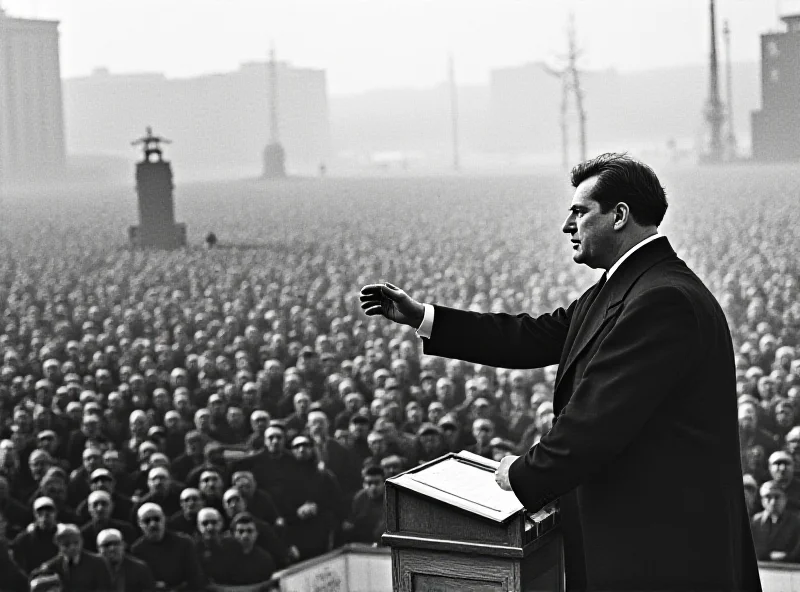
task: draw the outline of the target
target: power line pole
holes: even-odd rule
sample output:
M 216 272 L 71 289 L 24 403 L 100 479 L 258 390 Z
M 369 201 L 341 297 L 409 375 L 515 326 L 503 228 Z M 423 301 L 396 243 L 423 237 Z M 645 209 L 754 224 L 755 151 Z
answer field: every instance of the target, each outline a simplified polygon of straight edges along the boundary
M 577 45 L 577 38 L 575 24 L 574 14 L 570 13 L 568 25 L 568 66 L 570 81 L 574 95 L 578 114 L 580 149 L 580 157 L 581 161 L 587 160 L 586 115 L 584 104 L 584 94 L 580 80 L 580 72 L 578 68 L 577 63 L 581 53 Z
M 270 109 L 270 143 L 277 144 L 280 142 L 278 108 L 278 81 L 276 53 L 274 43 L 272 43 L 270 49 L 269 73 Z
M 718 65 L 716 35 L 716 23 L 715 0 L 709 0 L 710 18 L 710 61 L 709 96 L 706 111 L 706 120 L 709 126 L 710 139 L 706 158 L 707 162 L 721 162 L 723 150 L 722 137 L 722 125 L 724 118 L 719 94 L 718 75 Z
M 736 158 L 737 152 L 737 143 L 735 133 L 732 84 L 732 63 L 730 39 L 730 28 L 727 18 L 723 26 L 723 32 L 726 51 L 726 91 L 727 113 L 727 128 L 726 143 L 727 159 L 732 160 Z
M 459 139 L 459 121 L 457 87 L 455 78 L 454 59 L 451 52 L 448 61 L 448 74 L 451 112 L 453 163 L 453 170 L 460 171 Z

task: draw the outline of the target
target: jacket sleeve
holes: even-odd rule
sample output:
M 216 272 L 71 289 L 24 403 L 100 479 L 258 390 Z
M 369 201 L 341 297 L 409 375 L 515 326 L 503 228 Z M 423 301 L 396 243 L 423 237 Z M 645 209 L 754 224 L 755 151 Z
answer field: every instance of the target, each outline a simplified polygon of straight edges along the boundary
M 551 313 L 535 317 L 526 314 L 512 315 L 504 313 L 476 313 L 435 305 L 434 323 L 430 339 L 422 338 L 424 353 L 497 367 L 525 369 L 543 367 L 560 362 L 562 351 L 576 305 L 576 300 L 565 311 L 562 307 Z
M 510 483 L 516 495 L 529 511 L 535 511 L 576 487 L 618 455 L 637 435 L 659 406 L 670 394 L 676 392 L 684 376 L 694 364 L 703 342 L 692 301 L 680 288 L 666 286 L 651 289 L 625 302 L 625 307 L 587 366 L 570 399 L 551 430 L 525 454 L 514 461 L 509 470 Z

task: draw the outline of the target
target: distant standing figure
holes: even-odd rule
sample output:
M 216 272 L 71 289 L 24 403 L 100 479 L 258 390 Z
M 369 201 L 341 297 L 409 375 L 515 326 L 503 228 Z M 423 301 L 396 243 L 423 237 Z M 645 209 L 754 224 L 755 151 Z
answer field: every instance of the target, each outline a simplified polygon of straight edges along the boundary
M 210 249 L 215 247 L 217 243 L 217 238 L 214 232 L 209 232 L 206 237 L 205 240 L 208 247 Z

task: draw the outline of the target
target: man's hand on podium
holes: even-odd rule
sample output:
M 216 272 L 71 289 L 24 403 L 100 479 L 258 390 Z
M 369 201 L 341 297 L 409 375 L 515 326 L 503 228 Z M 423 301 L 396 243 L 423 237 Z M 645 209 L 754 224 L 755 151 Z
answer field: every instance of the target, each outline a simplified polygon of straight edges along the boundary
M 509 455 L 502 458 L 499 466 L 495 473 L 495 480 L 500 488 L 506 491 L 512 491 L 509 479 L 509 470 L 512 463 L 519 457 L 514 455 Z

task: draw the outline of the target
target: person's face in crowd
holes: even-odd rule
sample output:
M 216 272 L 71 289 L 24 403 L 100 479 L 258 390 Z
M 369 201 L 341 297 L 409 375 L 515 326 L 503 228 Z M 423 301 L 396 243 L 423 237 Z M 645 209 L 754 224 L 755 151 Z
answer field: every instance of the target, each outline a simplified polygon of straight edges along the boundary
M 306 440 L 304 440 L 292 445 L 292 452 L 296 460 L 303 463 L 310 461 L 313 457 L 314 451 L 312 443 Z
M 113 509 L 112 504 L 109 500 L 102 497 L 99 497 L 92 500 L 88 505 L 89 512 L 94 521 L 103 522 L 107 521 L 110 517 Z
M 755 472 L 762 470 L 766 463 L 766 455 L 763 447 L 759 445 L 755 445 L 748 448 L 745 455 L 748 471 Z
M 216 511 L 212 511 L 209 509 L 203 509 L 198 515 L 198 531 L 203 539 L 208 540 L 217 538 L 222 530 L 222 522 L 221 518 Z
M 403 471 L 403 466 L 402 462 L 400 458 L 396 456 L 385 457 L 381 462 L 381 466 L 384 470 L 385 478 L 389 478 L 395 476 L 399 474 Z
M 255 492 L 255 484 L 254 480 L 248 477 L 243 476 L 239 476 L 233 480 L 233 486 L 247 498 L 249 498 L 253 496 Z
M 160 410 L 164 410 L 169 409 L 170 405 L 170 398 L 168 392 L 164 389 L 156 389 L 153 394 L 153 405 L 156 409 Z
M 29 467 L 31 475 L 36 482 L 39 482 L 43 477 L 52 464 L 50 458 L 47 456 L 39 454 L 32 454 L 29 458 Z
M 309 435 L 316 438 L 324 437 L 329 434 L 328 420 L 326 415 L 322 412 L 313 412 L 309 414 L 307 425 Z
M 199 482 L 199 488 L 202 494 L 208 498 L 216 498 L 221 497 L 222 491 L 222 481 L 218 473 L 211 471 L 206 471 L 201 474 Z
M 430 397 L 435 395 L 436 384 L 433 378 L 429 377 L 425 377 L 421 383 L 422 392 L 426 397 Z
M 80 556 L 82 549 L 82 540 L 80 536 L 68 536 L 60 539 L 57 544 L 61 555 L 71 560 L 75 560 Z
M 446 378 L 440 378 L 436 384 L 436 395 L 438 401 L 443 402 L 449 401 L 454 389 L 452 381 Z
M 386 406 L 386 402 L 381 398 L 376 397 L 370 405 L 370 413 L 372 417 L 377 417 L 381 415 Z
M 308 413 L 308 409 L 311 403 L 311 398 L 306 394 L 301 392 L 294 395 L 294 405 L 295 413 L 300 416 L 304 416 Z
M 252 382 L 247 382 L 242 389 L 242 401 L 245 406 L 252 408 L 257 404 L 258 400 L 258 388 L 256 384 Z
M 245 423 L 244 419 L 244 415 L 241 409 L 237 407 L 230 407 L 227 412 L 226 417 L 227 422 L 229 426 L 233 429 L 239 429 L 243 428 Z
M 284 377 L 283 391 L 285 396 L 293 396 L 297 394 L 301 387 L 301 380 L 299 376 L 293 372 L 289 374 L 285 374 Z
M 476 418 L 488 418 L 491 411 L 490 406 L 488 402 L 484 400 L 477 400 L 473 406 L 473 413 Z
M 277 454 L 285 449 L 285 433 L 281 429 L 272 427 L 274 428 L 268 428 L 265 433 L 265 445 L 267 450 L 272 454 Z
M 138 459 L 141 465 L 145 465 L 149 464 L 150 457 L 158 451 L 156 444 L 150 441 L 146 441 L 141 444 L 138 449 Z
M 28 412 L 24 409 L 17 409 L 14 413 L 13 419 L 16 426 L 17 425 L 20 431 L 26 433 L 30 432 L 32 425 L 32 418 Z
M 738 411 L 738 420 L 740 429 L 744 431 L 752 431 L 756 429 L 757 425 L 757 416 L 755 407 L 751 404 L 740 404 Z
M 424 434 L 419 437 L 420 446 L 425 453 L 430 454 L 438 451 L 441 445 L 441 436 L 437 434 L 429 433 L 431 434 Z
M 481 446 L 487 445 L 494 435 L 494 430 L 491 422 L 486 421 L 476 420 L 473 425 L 472 433 L 477 443 Z
M 429 421 L 435 425 L 440 421 L 445 414 L 445 410 L 443 405 L 439 401 L 435 401 L 430 404 L 428 408 L 427 416 Z
M 112 538 L 108 538 L 98 545 L 98 550 L 100 555 L 113 565 L 117 565 L 122 562 L 124 555 L 124 545 L 122 539 L 117 537 Z
M 109 450 L 103 453 L 103 466 L 113 473 L 118 474 L 122 472 L 124 468 L 119 452 L 115 450 Z
M 254 433 L 263 434 L 266 430 L 270 420 L 269 415 L 261 414 L 251 418 L 251 427 Z
M 410 403 L 406 408 L 406 419 L 409 423 L 414 424 L 418 424 L 422 422 L 423 416 L 421 407 L 416 403 Z
M 778 517 L 782 516 L 786 508 L 787 500 L 785 493 L 779 491 L 773 490 L 761 496 L 761 500 L 762 506 L 767 513 L 772 516 Z
M 791 430 L 787 435 L 785 441 L 786 445 L 786 449 L 795 459 L 800 449 L 800 430 Z
M 102 490 L 111 493 L 113 492 L 115 487 L 115 483 L 113 479 L 103 475 L 99 476 L 91 480 L 90 485 L 90 489 L 93 491 L 98 490 Z
M 252 551 L 257 540 L 257 530 L 254 523 L 237 523 L 234 529 L 234 537 L 246 552 Z
M 779 458 L 769 463 L 769 471 L 773 480 L 783 483 L 787 483 L 792 480 L 794 473 L 794 466 L 792 461 L 784 458 Z
M 350 391 L 342 395 L 345 403 L 346 410 L 351 414 L 356 412 L 364 406 L 364 397 L 359 393 Z M 342 384 L 346 384 L 350 388 L 352 385 L 343 381 Z M 341 394 L 341 387 L 340 392 Z
M 226 495 L 224 499 L 224 506 L 227 514 L 231 517 L 246 510 L 246 503 L 242 495 L 238 492 L 231 492 Z
M 160 469 L 158 470 L 151 470 L 148 476 L 148 487 L 150 492 L 154 494 L 163 494 L 167 492 L 169 488 L 170 478 L 168 472 Z
M 211 417 L 211 413 L 206 409 L 200 409 L 195 415 L 195 425 L 196 429 L 202 432 L 206 432 L 210 429 Z
M 371 432 L 367 438 L 367 443 L 371 453 L 375 456 L 383 456 L 387 451 L 387 443 L 385 438 L 382 434 L 375 432 Z
M 758 394 L 762 401 L 767 402 L 772 400 L 776 393 L 775 382 L 770 376 L 763 376 L 758 381 L 757 386 Z
M 793 408 L 787 405 L 781 405 L 776 408 L 775 417 L 776 424 L 780 427 L 786 429 L 790 428 L 794 422 L 794 413 Z
M 511 453 L 504 448 L 498 447 L 492 447 L 492 459 L 498 462 Z
M 375 500 L 376 499 L 382 499 L 384 495 L 385 485 L 385 479 L 379 475 L 366 475 L 363 480 L 363 487 L 368 498 Z
M 34 511 L 34 522 L 37 528 L 44 531 L 52 530 L 56 525 L 56 515 L 57 517 L 56 509 L 52 506 L 44 506 Z
M 180 497 L 180 504 L 182 512 L 186 516 L 195 516 L 204 506 L 202 498 L 199 491 L 194 489 L 189 489 L 183 491 Z
M 153 509 L 145 512 L 138 519 L 140 528 L 148 541 L 162 541 L 166 527 L 164 513 Z
M 102 453 L 99 449 L 93 448 L 89 448 L 83 451 L 83 467 L 89 475 L 96 469 L 102 466 Z
M 67 484 L 60 478 L 47 478 L 42 485 L 42 492 L 45 496 L 49 497 L 58 503 L 62 503 L 66 500 L 67 494 Z
M 348 428 L 349 436 L 351 436 L 354 441 L 361 441 L 366 439 L 368 435 L 369 431 L 369 423 L 365 422 L 357 421 L 358 422 L 350 421 Z
M 178 411 L 181 415 L 185 415 L 189 413 L 191 409 L 191 405 L 189 397 L 187 394 L 181 393 L 176 392 L 173 398 L 173 405 L 176 411 Z

